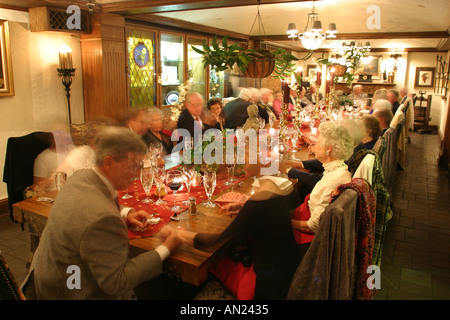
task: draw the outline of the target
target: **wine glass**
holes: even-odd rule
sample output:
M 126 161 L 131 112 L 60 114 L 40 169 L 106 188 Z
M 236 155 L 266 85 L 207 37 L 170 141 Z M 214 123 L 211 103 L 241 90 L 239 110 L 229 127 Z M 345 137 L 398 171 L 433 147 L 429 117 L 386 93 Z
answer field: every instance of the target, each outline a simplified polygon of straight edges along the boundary
M 161 205 L 166 204 L 166 201 L 162 200 L 161 197 L 161 190 L 164 186 L 164 182 L 166 177 L 165 167 L 163 166 L 156 166 L 154 169 L 154 178 L 158 195 L 158 199 L 156 202 L 157 205 Z
M 128 160 L 128 168 L 132 174 L 132 176 L 129 182 L 130 183 L 134 180 L 138 179 L 137 178 L 136 174 L 139 168 L 140 164 L 137 160 L 131 157 L 129 157 Z M 127 199 L 132 198 L 132 195 L 129 194 L 129 185 L 127 185 L 127 190 L 126 194 L 122 196 L 122 199 Z
M 233 163 L 226 163 L 227 172 L 228 176 L 228 179 L 225 183 L 224 181 L 224 185 L 230 186 L 234 184 L 236 181 L 236 179 L 234 179 L 234 172 L 237 159 L 236 160 L 237 156 L 236 152 L 234 149 L 234 154 Z
M 208 199 L 208 201 L 203 204 L 207 207 L 215 207 L 216 205 L 212 202 L 211 201 L 211 197 L 215 189 L 216 185 L 216 172 L 214 171 L 205 170 L 203 176 L 203 183 Z
M 176 204 L 177 191 L 181 188 L 183 181 L 183 173 L 179 170 L 169 170 L 166 174 L 166 182 L 169 187 L 173 192 L 174 196 L 174 205 L 171 209 L 172 211 L 176 213 L 180 212 L 184 209 Z
M 141 202 L 146 204 L 150 203 L 154 203 L 154 201 L 148 197 L 153 184 L 154 177 L 154 173 L 152 168 L 150 167 L 143 167 L 141 170 L 140 179 L 141 183 L 146 194 L 146 198 Z
M 185 201 L 184 202 L 185 205 L 189 205 L 190 201 L 189 203 L 190 188 L 195 175 L 195 167 L 192 165 L 187 165 L 182 167 L 182 171 L 184 175 L 184 181 L 186 185 L 187 189 L 188 199 Z

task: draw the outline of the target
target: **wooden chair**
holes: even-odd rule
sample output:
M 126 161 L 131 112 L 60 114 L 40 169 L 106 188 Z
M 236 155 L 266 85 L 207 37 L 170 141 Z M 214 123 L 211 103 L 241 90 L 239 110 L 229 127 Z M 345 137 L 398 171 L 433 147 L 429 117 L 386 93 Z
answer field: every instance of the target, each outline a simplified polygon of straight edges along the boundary
M 3 182 L 7 184 L 8 201 L 11 220 L 14 220 L 13 215 L 12 204 L 24 200 L 25 198 L 24 194 L 27 187 L 33 184 L 33 167 L 36 157 L 43 151 L 50 146 L 50 140 L 54 138 L 51 132 L 34 132 L 27 135 L 19 137 L 10 137 L 7 142 L 7 147 L 4 168 Z
M 368 265 L 372 264 L 372 254 L 374 238 L 375 214 L 375 201 L 373 192 L 365 179 L 353 179 L 351 183 L 339 186 L 332 196 L 332 201 L 321 215 L 319 227 L 309 249 L 300 264 L 293 278 L 287 298 L 298 300 L 335 300 L 370 299 L 374 295 L 365 287 L 365 281 L 368 275 L 364 274 Z
M 430 133 L 433 131 L 428 127 L 429 125 L 430 120 L 431 121 L 430 115 L 432 99 L 432 95 L 428 95 L 428 96 L 425 100 L 422 93 L 422 95 L 419 99 L 420 103 L 418 107 L 416 106 L 414 109 L 414 130 L 418 130 L 418 132 L 422 134 Z M 426 100 L 426 106 L 422 108 L 422 102 Z
M 22 292 L 15 280 L 14 276 L 10 270 L 8 265 L 0 251 L 0 300 L 25 300 L 25 297 Z

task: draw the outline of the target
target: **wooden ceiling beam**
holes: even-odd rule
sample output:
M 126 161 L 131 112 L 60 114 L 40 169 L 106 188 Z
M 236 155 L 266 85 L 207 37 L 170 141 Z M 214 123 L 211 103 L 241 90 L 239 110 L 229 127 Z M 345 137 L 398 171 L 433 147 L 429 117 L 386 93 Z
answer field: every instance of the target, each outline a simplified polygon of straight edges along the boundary
M 404 39 L 443 38 L 448 38 L 449 36 L 448 31 L 432 31 L 428 32 L 394 32 L 390 33 L 388 32 L 366 33 L 337 33 L 335 40 L 340 40 L 379 39 Z M 284 35 L 265 35 L 264 37 L 271 41 L 284 41 L 288 39 L 288 35 L 286 34 Z M 252 39 L 261 37 L 259 36 L 251 36 Z
M 231 39 L 238 40 L 248 40 L 248 35 L 243 34 L 241 33 L 231 32 L 227 30 L 206 26 L 201 25 L 181 20 L 153 15 L 144 14 L 142 15 L 134 15 L 126 18 L 126 21 L 134 21 L 138 23 L 141 21 L 144 22 L 149 23 L 155 26 L 164 26 L 179 29 L 179 31 L 185 32 L 187 30 L 193 31 L 207 35 L 214 36 L 214 35 L 223 36 L 227 36 Z
M 208 9 L 223 8 L 245 6 L 255 6 L 258 4 L 258 0 L 142 0 L 138 1 L 123 1 L 112 3 L 106 3 L 102 5 L 102 11 L 105 12 L 127 15 L 131 15 L 147 13 L 162 13 L 195 10 Z M 259 5 L 297 2 L 305 2 L 310 0 L 259 0 Z

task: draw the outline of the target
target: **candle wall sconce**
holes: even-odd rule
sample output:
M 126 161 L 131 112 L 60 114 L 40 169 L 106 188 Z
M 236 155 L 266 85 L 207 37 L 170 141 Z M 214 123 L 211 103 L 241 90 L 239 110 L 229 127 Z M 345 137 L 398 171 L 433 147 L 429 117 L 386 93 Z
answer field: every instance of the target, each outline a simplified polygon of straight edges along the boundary
M 62 84 L 64 85 L 66 93 L 68 109 L 68 113 L 69 123 L 70 125 L 72 122 L 71 116 L 70 95 L 70 87 L 72 83 L 72 79 L 75 75 L 75 68 L 73 68 L 72 55 L 71 49 L 65 46 L 59 53 L 59 68 L 57 68 L 58 76 L 62 78 Z

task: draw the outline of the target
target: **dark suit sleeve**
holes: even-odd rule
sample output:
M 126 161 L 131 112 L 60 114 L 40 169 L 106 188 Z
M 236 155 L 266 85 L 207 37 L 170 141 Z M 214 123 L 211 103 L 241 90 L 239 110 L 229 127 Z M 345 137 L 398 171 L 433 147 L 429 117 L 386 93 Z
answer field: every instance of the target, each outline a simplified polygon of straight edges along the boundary
M 313 160 L 306 160 L 302 161 L 304 168 L 308 170 L 313 172 L 317 172 L 321 173 L 325 170 L 324 169 L 321 162 L 320 161 L 316 159 L 311 159 Z
M 314 172 L 307 172 L 299 170 L 295 168 L 289 169 L 288 176 L 290 178 L 296 179 L 300 182 L 311 187 L 314 187 L 318 181 L 322 178 L 323 174 L 322 173 Z
M 265 121 L 267 124 L 269 121 L 269 116 L 266 110 L 259 106 L 258 105 L 259 112 L 259 116 L 261 116 Z

